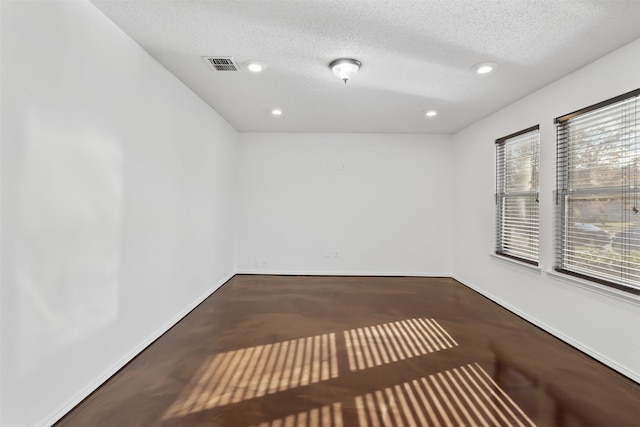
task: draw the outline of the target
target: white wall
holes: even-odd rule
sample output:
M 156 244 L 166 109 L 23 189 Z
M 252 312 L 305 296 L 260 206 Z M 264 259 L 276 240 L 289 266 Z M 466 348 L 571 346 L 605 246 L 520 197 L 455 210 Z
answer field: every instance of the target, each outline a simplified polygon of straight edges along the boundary
M 418 275 L 451 276 L 451 255 L 452 157 L 451 137 L 438 135 L 382 134 L 303 134 L 251 133 L 241 135 L 238 176 L 239 194 L 237 248 L 237 267 L 240 272 L 272 273 L 397 275 Z
M 234 272 L 234 172 L 237 132 L 90 4 L 85 2 L 2 2 L 2 16 L 1 245 L 1 426 L 28 426 L 49 424 L 67 410 Z
M 554 118 L 640 87 L 640 39 L 544 88 L 460 132 L 454 136 L 455 152 L 455 226 L 454 274 L 457 279 L 487 295 L 637 381 L 640 381 L 640 299 L 622 296 L 598 286 L 583 285 L 578 282 L 567 282 L 547 273 L 553 269 L 553 234 L 555 170 L 555 131 Z M 490 256 L 494 246 L 495 139 L 539 123 L 541 130 L 540 197 L 541 271 L 529 270 Z M 464 209 L 472 199 L 475 203 L 472 210 Z

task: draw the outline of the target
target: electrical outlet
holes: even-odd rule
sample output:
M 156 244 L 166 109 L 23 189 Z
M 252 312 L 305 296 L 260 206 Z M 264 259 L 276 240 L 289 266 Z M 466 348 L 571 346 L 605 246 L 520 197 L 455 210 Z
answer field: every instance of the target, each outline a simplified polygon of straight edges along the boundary
M 332 255 L 332 251 L 328 249 L 324 249 L 322 255 L 324 258 L 330 258 Z
M 268 263 L 266 259 L 263 259 L 262 262 L 262 268 L 266 268 L 268 267 Z
M 337 249 L 333 251 L 333 257 L 335 258 L 339 258 L 340 256 L 339 249 L 338 251 Z
M 256 268 L 260 268 L 261 267 L 261 263 L 259 259 L 255 259 L 255 266 Z

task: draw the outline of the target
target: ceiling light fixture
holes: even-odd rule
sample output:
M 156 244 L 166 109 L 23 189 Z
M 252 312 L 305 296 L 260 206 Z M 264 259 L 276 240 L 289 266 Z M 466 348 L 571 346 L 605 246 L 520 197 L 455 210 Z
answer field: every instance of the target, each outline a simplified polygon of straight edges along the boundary
M 356 75 L 359 70 L 361 66 L 361 62 L 357 60 L 349 58 L 342 58 L 332 61 L 329 65 L 330 69 L 333 71 L 334 75 L 344 81 L 346 85 L 348 80 Z
M 472 68 L 476 73 L 481 74 L 486 74 L 492 71 L 497 67 L 497 63 L 493 62 L 483 62 L 475 65 Z
M 425 115 L 428 117 L 433 117 L 437 115 L 438 114 L 436 110 L 429 110 L 425 112 Z
M 265 64 L 258 62 L 252 61 L 247 63 L 247 69 L 252 72 L 257 73 L 261 72 L 262 71 L 266 68 Z
M 281 109 L 274 109 L 271 111 L 272 115 L 277 116 L 283 115 L 281 114 L 283 113 Z

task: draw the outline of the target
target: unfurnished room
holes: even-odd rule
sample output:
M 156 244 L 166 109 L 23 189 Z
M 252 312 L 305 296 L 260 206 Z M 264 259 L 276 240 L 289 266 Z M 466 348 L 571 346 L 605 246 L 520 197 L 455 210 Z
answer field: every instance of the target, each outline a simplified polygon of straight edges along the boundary
M 0 425 L 8 427 L 205 427 L 511 427 L 637 427 L 640 423 L 640 0 L 0 0 Z

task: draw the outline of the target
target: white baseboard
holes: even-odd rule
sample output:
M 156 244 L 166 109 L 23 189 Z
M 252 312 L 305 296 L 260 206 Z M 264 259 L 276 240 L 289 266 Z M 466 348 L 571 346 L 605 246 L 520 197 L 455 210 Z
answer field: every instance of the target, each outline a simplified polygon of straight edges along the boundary
M 95 380 L 52 414 L 47 420 L 39 425 L 43 427 L 47 427 L 52 425 L 59 420 L 77 405 L 103 384 L 123 367 L 139 354 L 146 348 L 181 320 L 220 287 L 236 275 L 235 271 L 221 280 L 208 290 L 195 301 L 166 323 L 124 356 Z
M 566 335 L 534 317 L 527 314 L 480 288 L 453 275 L 452 278 L 496 303 L 513 313 L 561 340 L 586 354 L 634 381 L 640 384 L 640 376 L 636 373 L 628 369 L 603 355 L 586 345 Z
M 238 270 L 236 274 L 265 275 L 274 275 L 293 276 L 297 275 L 304 276 L 357 276 L 374 277 L 378 276 L 383 277 L 441 277 L 452 278 L 451 272 L 441 273 L 409 272 L 394 271 L 396 272 L 368 271 L 320 271 L 302 270 L 296 271 L 286 270 L 256 269 L 247 269 L 243 270 Z

